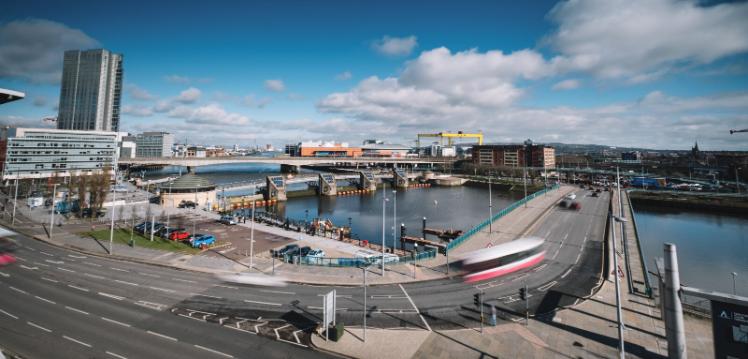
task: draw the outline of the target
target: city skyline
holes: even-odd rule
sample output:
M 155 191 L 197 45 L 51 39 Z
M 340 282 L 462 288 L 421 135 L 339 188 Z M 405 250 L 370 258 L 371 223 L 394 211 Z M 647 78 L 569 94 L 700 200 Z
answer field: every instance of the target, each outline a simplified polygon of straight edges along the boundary
M 178 142 L 224 144 L 273 144 L 277 146 L 301 140 L 334 140 L 356 142 L 369 137 L 412 146 L 417 132 L 483 131 L 488 142 L 520 142 L 529 137 L 538 142 L 588 143 L 627 147 L 687 150 L 697 141 L 703 150 L 748 150 L 748 140 L 727 130 L 748 127 L 748 27 L 743 20 L 748 14 L 748 3 L 698 3 L 663 0 L 645 5 L 634 2 L 611 2 L 602 6 L 594 2 L 547 2 L 525 5 L 429 3 L 428 8 L 417 5 L 325 3 L 239 4 L 207 9 L 195 3 L 157 5 L 141 16 L 137 2 L 101 18 L 107 7 L 83 3 L 10 2 L 0 20 L 0 87 L 26 92 L 27 99 L 0 108 L 0 123 L 42 127 L 42 118 L 56 115 L 64 50 L 102 48 L 125 55 L 124 93 L 119 130 L 132 132 L 165 131 L 174 133 Z

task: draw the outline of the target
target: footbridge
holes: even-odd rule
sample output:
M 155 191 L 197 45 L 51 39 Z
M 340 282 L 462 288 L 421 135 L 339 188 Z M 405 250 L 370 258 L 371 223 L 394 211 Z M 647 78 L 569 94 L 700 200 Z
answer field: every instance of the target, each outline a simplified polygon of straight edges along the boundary
M 454 162 L 456 158 L 432 158 L 428 157 L 416 158 L 367 157 L 293 157 L 285 156 L 273 157 L 251 156 L 223 156 L 219 157 L 209 157 L 205 158 L 183 157 L 139 158 L 127 158 L 119 159 L 119 165 L 142 166 L 153 166 L 157 165 L 168 166 L 175 166 L 194 167 L 212 165 L 246 163 L 277 164 L 283 166 L 296 167 L 314 165 L 332 165 L 341 164 L 364 165 L 391 164 L 416 165 L 442 165 Z
M 274 175 L 261 179 L 226 184 L 219 187 L 219 190 L 229 191 L 234 190 L 249 189 L 253 188 L 258 189 L 264 188 L 264 195 L 266 199 L 286 200 L 287 185 L 305 183 L 318 189 L 320 195 L 333 196 L 337 194 L 337 181 L 347 181 L 355 184 L 358 189 L 372 191 L 376 190 L 377 184 L 384 180 L 391 180 L 400 188 L 407 188 L 410 182 L 420 175 L 415 172 L 406 172 L 398 169 L 388 173 L 382 172 L 360 171 L 356 173 L 336 174 L 324 173 L 301 175 L 288 178 L 281 175 Z

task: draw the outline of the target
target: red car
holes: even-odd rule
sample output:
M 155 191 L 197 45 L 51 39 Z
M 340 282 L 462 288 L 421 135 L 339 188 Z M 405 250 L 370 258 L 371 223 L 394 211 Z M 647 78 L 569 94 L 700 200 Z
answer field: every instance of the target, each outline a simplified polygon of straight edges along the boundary
M 169 239 L 175 241 L 180 241 L 185 240 L 190 237 L 190 233 L 186 231 L 182 230 L 177 230 L 172 232 L 171 232 L 169 236 Z
M 569 208 L 573 210 L 581 210 L 582 207 L 580 203 L 578 202 L 572 202 Z
M 7 253 L 0 253 L 0 267 L 14 263 L 16 261 L 15 257 Z

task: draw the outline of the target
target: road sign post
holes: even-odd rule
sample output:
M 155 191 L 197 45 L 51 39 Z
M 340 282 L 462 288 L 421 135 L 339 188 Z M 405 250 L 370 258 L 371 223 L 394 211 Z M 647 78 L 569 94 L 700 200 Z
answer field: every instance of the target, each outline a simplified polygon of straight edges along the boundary
M 328 341 L 328 334 L 330 327 L 331 323 L 333 327 L 336 325 L 335 320 L 335 314 L 336 310 L 335 306 L 336 302 L 336 290 L 333 290 L 324 295 L 323 300 L 323 325 L 325 332 L 325 340 Z

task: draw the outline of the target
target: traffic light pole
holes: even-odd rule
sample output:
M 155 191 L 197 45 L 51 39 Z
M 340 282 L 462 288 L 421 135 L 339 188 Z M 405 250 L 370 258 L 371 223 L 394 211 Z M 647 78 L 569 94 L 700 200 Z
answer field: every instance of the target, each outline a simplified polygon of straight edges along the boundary
M 527 295 L 527 286 L 526 281 L 524 287 L 525 295 L 526 313 L 526 326 L 529 326 L 529 301 Z
M 482 289 L 479 295 L 480 295 L 480 317 L 481 333 L 483 333 L 484 325 L 483 305 L 483 299 L 484 295 Z

